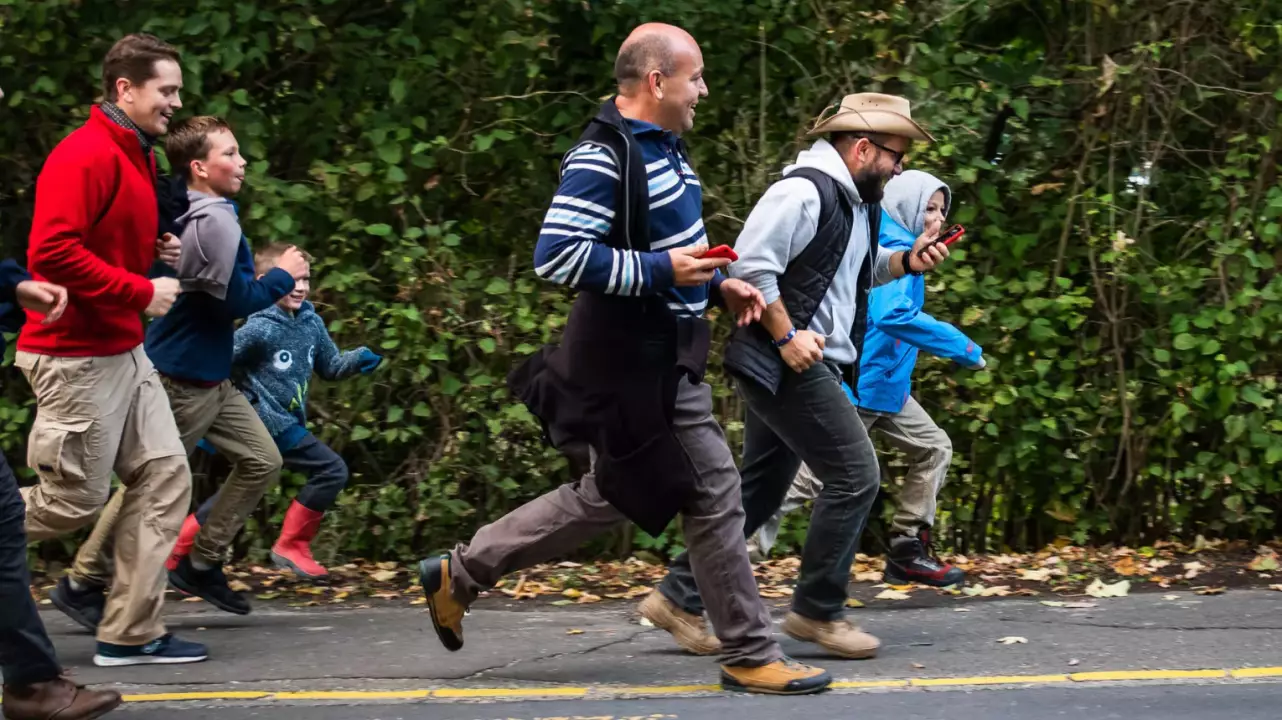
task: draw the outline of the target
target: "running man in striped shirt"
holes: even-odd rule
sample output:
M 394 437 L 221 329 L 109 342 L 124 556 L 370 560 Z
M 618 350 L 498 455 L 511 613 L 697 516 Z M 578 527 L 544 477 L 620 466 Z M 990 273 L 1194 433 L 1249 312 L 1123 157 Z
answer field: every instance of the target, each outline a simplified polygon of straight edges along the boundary
M 702 214 L 702 190 L 698 177 L 691 167 L 678 134 L 645 120 L 624 118 L 640 146 L 646 167 L 649 198 L 650 252 L 615 249 L 603 242 L 615 218 L 616 191 L 620 182 L 619 167 L 606 146 L 584 142 L 563 159 L 561 183 L 545 217 L 535 252 L 535 270 L 541 278 L 583 290 L 634 297 L 661 293 L 671 311 L 678 316 L 701 317 L 707 309 L 711 287 L 720 287 L 726 279 L 718 269 L 711 272 L 711 282 L 679 283 L 676 270 L 711 267 L 725 262 L 697 259 L 706 250 L 707 240 Z M 736 298 L 728 285 L 723 292 L 731 306 Z
M 725 259 L 702 258 L 708 247 L 702 217 L 702 191 L 679 136 L 692 129 L 696 105 L 707 93 L 701 52 L 691 35 L 671 25 L 648 24 L 636 29 L 621 48 L 615 67 L 620 94 L 605 102 L 575 148 L 563 159 L 560 185 L 543 223 L 535 252 L 535 269 L 539 277 L 580 290 L 559 344 L 518 368 L 518 395 L 553 434 L 561 426 L 570 439 L 590 443 L 592 470 L 479 529 L 468 543 L 419 564 L 419 576 L 437 636 L 451 652 L 463 648 L 463 620 L 467 607 L 505 574 L 557 557 L 629 519 L 657 534 L 676 512 L 682 516 L 694 572 L 705 595 L 715 638 L 702 617 L 684 612 L 655 592 L 641 610 L 658 627 L 704 640 L 701 654 L 720 655 L 722 686 L 759 693 L 802 694 L 821 691 L 832 682 L 828 672 L 788 660 L 773 637 L 770 614 L 760 598 L 743 540 L 744 519 L 738 470 L 721 428 L 712 414 L 712 389 L 701 380 L 707 357 L 705 313 L 710 297 L 719 299 L 742 326 L 759 320 L 766 303 L 759 290 L 742 280 L 722 276 Z M 665 307 L 678 322 L 669 323 Z

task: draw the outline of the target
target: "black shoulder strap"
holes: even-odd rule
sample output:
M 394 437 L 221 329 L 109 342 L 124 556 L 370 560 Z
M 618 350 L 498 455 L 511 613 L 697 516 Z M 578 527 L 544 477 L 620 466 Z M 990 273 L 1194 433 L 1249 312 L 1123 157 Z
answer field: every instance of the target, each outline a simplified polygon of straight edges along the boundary
M 648 251 L 650 246 L 648 212 L 649 206 L 645 167 L 638 144 L 621 139 L 615 141 L 614 131 L 594 122 L 584 132 L 576 143 L 563 157 L 558 178 L 563 175 L 571 155 L 577 150 L 587 144 L 601 149 L 612 158 L 617 172 L 615 203 L 615 219 L 605 239 L 606 244 L 617 249 Z
M 817 168 L 803 167 L 795 170 L 784 178 L 800 177 L 809 180 L 817 188 L 821 203 L 819 216 L 816 223 L 816 236 L 821 235 L 826 227 L 837 220 L 836 213 L 842 212 L 849 216 L 853 216 L 853 205 L 849 196 L 838 184 L 836 180 Z M 794 262 L 806 262 L 805 256 L 809 253 L 821 254 L 824 250 L 820 244 L 811 242 Z

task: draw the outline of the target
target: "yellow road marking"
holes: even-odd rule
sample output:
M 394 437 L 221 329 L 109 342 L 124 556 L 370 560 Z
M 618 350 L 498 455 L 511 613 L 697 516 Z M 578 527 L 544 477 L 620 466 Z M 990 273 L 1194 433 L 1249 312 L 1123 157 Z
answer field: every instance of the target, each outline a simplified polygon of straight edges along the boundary
M 484 698 L 507 697 L 536 697 L 540 696 L 561 697 L 573 697 L 584 696 L 589 692 L 589 688 L 561 687 L 555 688 L 448 688 L 432 691 L 432 697 L 443 698 Z
M 153 702 L 176 701 L 215 700 L 253 700 L 274 697 L 275 693 L 260 691 L 210 691 L 208 692 L 187 692 L 136 694 L 124 694 L 123 699 L 127 702 Z
M 873 688 L 900 687 L 907 687 L 910 681 L 904 680 L 882 680 L 880 681 L 836 681 L 832 683 L 830 687 L 834 689 L 850 689 Z
M 1282 667 L 1264 667 L 1262 668 L 1243 668 L 1230 671 L 1230 675 L 1234 678 L 1253 678 L 1276 677 L 1282 677 Z
M 915 687 L 958 686 L 967 686 L 1009 684 L 1043 684 L 1063 682 L 1069 682 L 1069 676 L 1061 674 L 1057 675 L 992 676 L 945 678 L 927 678 L 910 680 L 910 684 Z
M 271 699 L 276 700 L 382 700 L 405 699 L 422 699 L 430 697 L 433 691 L 429 690 L 412 690 L 408 691 L 311 691 L 279 692 L 271 694 Z
M 719 684 L 692 684 L 688 685 L 510 688 L 469 688 L 465 687 L 378 691 L 269 691 L 265 690 L 138 693 L 124 695 L 124 701 L 133 703 L 248 700 L 277 701 L 472 699 L 576 698 L 629 695 L 679 695 L 722 691 Z M 1038 685 L 1069 682 L 1077 683 L 1203 679 L 1222 680 L 1265 678 L 1282 678 L 1282 666 L 1252 668 L 1185 670 L 1126 670 L 1056 674 L 864 680 L 843 680 L 832 683 L 832 689 L 956 687 L 1005 685 Z
M 1107 681 L 1130 681 L 1182 679 L 1219 678 L 1227 677 L 1229 670 L 1152 670 L 1092 672 L 1076 673 L 1069 676 L 1074 682 Z
M 608 686 L 596 688 L 598 692 L 614 694 L 659 694 L 692 693 L 714 691 L 721 691 L 721 685 L 682 685 L 678 686 L 626 686 L 620 687 Z

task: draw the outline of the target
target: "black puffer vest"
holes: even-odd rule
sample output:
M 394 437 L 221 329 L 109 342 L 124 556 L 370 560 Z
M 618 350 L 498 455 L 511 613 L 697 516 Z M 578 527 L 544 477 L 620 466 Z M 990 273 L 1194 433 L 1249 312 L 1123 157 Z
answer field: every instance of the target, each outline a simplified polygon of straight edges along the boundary
M 813 182 L 819 193 L 821 206 L 815 236 L 798 257 L 791 262 L 779 279 L 780 296 L 796 329 L 807 329 L 826 295 L 846 253 L 853 229 L 855 196 L 834 179 L 818 169 L 805 167 L 793 171 L 786 178 L 801 177 Z M 758 322 L 735 331 L 725 351 L 724 365 L 737 377 L 753 381 L 775 393 L 787 367 L 768 332 Z M 842 368 L 843 375 L 851 388 L 857 388 L 858 369 L 867 323 L 868 300 L 876 258 L 881 213 L 878 205 L 869 207 L 869 251 L 857 278 L 856 311 L 850 336 L 855 346 L 857 359 L 854 365 Z
M 600 495 L 649 534 L 658 536 L 692 498 L 698 475 L 671 428 L 678 384 L 683 377 L 694 383 L 702 382 L 711 338 L 706 320 L 675 317 L 660 296 L 628 297 L 585 291 L 577 294 L 559 345 L 548 345 L 508 375 L 508 387 L 542 423 L 547 439 L 559 448 L 576 441 L 589 443 L 597 452 L 595 474 Z M 641 151 L 612 97 L 589 124 L 576 145 L 589 142 L 606 149 L 621 172 L 616 197 L 617 212 L 605 242 L 613 248 L 650 251 L 648 181 Z

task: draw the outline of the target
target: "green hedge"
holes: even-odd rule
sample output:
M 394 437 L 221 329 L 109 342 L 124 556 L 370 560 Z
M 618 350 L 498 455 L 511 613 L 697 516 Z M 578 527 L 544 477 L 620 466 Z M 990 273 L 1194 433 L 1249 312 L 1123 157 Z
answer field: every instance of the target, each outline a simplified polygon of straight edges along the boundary
M 941 510 L 943 537 L 962 550 L 1038 545 L 1060 535 L 1098 541 L 1193 535 L 1269 536 L 1276 532 L 1282 423 L 1276 400 L 1282 281 L 1277 276 L 1282 190 L 1277 185 L 1280 3 L 1040 0 L 877 2 L 774 0 L 440 0 L 134 1 L 0 0 L 0 85 L 8 92 L 0 132 L 0 225 L 8 254 L 24 249 L 35 175 L 52 145 L 82 120 L 97 88 L 97 64 L 112 40 L 143 29 L 176 43 L 184 53 L 186 110 L 229 117 L 251 161 L 245 229 L 254 241 L 295 241 L 316 255 L 317 303 L 342 346 L 368 344 L 390 360 L 375 377 L 315 387 L 312 411 L 317 431 L 345 455 L 357 476 L 328 532 L 332 548 L 345 555 L 398 558 L 467 537 L 478 524 L 567 479 L 565 462 L 540 445 L 535 425 L 502 387 L 506 371 L 559 332 L 568 297 L 534 278 L 529 267 L 538 224 L 554 188 L 556 163 L 609 87 L 613 53 L 629 28 L 645 19 L 686 26 L 703 44 L 710 90 L 690 141 L 705 186 L 707 223 L 714 242 L 731 242 L 753 202 L 798 148 L 800 132 L 827 103 L 847 92 L 872 89 L 905 94 L 940 141 L 908 161 L 951 180 L 957 202 L 953 218 L 972 228 L 948 269 L 930 278 L 930 312 L 956 322 L 985 347 L 990 369 L 976 374 L 924 359 L 916 374 L 921 400 L 953 437 L 957 459 Z M 11 373 L 0 408 L 0 443 L 18 459 L 32 412 L 26 384 Z M 721 416 L 737 448 L 742 411 L 727 384 L 714 376 Z M 632 537 L 630 532 L 595 548 L 616 553 L 637 546 L 668 549 L 679 537 Z M 270 540 L 253 524 L 245 543 L 259 553 Z M 278 516 L 284 501 L 274 493 L 256 521 Z

